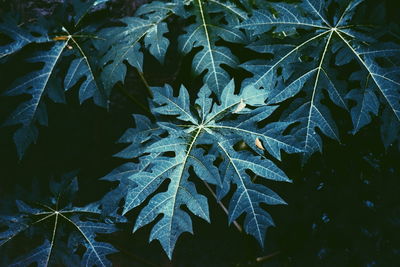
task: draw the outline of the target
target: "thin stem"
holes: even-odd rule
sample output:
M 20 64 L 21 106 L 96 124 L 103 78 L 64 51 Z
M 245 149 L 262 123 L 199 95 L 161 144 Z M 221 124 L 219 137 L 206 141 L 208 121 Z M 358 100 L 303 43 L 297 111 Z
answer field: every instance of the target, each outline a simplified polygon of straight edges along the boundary
M 265 256 L 259 257 L 256 258 L 256 262 L 263 262 L 268 260 L 276 256 L 277 254 L 278 256 L 281 252 L 279 251 L 277 251 L 275 252 Z
M 51 255 L 54 245 L 57 228 L 58 220 L 58 213 L 55 213 L 55 221 L 53 229 L 52 237 L 51 241 L 50 250 L 48 256 L 46 260 L 46 266 L 47 266 L 50 260 Z
M 136 105 L 137 105 L 144 111 L 148 114 L 152 115 L 151 111 L 144 105 L 129 93 L 123 86 L 119 85 L 117 85 L 118 89 L 130 100 Z
M 73 43 L 76 45 L 80 53 L 85 61 L 88 68 L 95 84 L 99 91 L 102 96 L 106 99 L 107 99 L 107 95 L 104 91 L 103 87 L 99 86 L 93 70 L 94 69 L 91 65 L 88 58 L 83 50 L 79 44 L 74 38 L 74 36 L 70 34 L 66 28 L 64 26 L 64 29 L 68 34 Z
M 93 34 L 72 34 L 71 36 L 75 38 L 86 38 L 95 39 L 102 40 L 106 40 L 106 39 Z
M 217 202 L 221 207 L 226 214 L 227 215 L 228 215 L 228 211 L 224 204 L 220 201 L 218 201 L 218 199 L 215 193 L 212 189 L 207 183 L 203 181 L 205 185 L 210 192 L 217 201 Z M 233 223 L 239 232 L 242 233 L 243 231 L 242 227 L 237 223 L 236 219 L 234 222 L 233 220 Z
M 144 78 L 144 74 L 139 70 L 137 70 L 138 73 L 145 87 L 151 98 L 153 98 L 153 94 L 149 85 L 145 77 Z
M 42 207 L 52 211 L 52 212 L 56 212 L 56 210 L 45 204 L 37 202 L 35 202 L 36 204 Z
M 376 28 L 376 25 L 370 24 L 356 24 L 352 25 L 346 25 L 337 27 L 337 29 L 344 29 L 358 27 L 367 27 Z

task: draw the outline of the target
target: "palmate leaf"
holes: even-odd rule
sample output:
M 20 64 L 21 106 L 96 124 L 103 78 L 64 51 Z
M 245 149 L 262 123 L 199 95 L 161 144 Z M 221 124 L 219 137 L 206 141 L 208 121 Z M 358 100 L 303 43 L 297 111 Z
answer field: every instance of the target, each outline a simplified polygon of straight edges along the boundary
M 35 142 L 38 136 L 37 124 L 46 126 L 48 121 L 46 107 L 44 100 L 46 96 L 56 103 L 65 103 L 64 89 L 67 91 L 80 82 L 79 87 L 79 98 L 81 103 L 89 98 L 93 98 L 95 103 L 101 106 L 106 106 L 107 100 L 103 89 L 97 80 L 96 71 L 93 62 L 95 54 L 92 48 L 91 52 L 92 56 L 88 55 L 91 48 L 90 44 L 92 35 L 79 32 L 71 33 L 63 27 L 51 25 L 50 29 L 38 26 L 32 26 L 26 29 L 8 24 L 0 25 L 0 31 L 14 41 L 3 46 L 5 52 L 4 56 L 17 52 L 25 46 L 34 43 L 39 43 L 41 47 L 24 61 L 39 65 L 40 67 L 21 77 L 17 78 L 4 94 L 5 96 L 30 95 L 29 99 L 21 103 L 5 122 L 4 125 L 12 125 L 21 124 L 21 127 L 14 133 L 14 141 L 16 145 L 19 158 L 22 158 L 29 145 Z M 73 49 L 73 58 L 68 71 L 64 80 L 65 89 L 60 82 L 62 74 L 57 66 L 65 59 L 64 54 L 68 56 L 69 49 Z M 53 36 L 48 34 L 54 27 L 63 34 Z M 34 37 L 30 32 L 34 32 L 39 37 Z M 81 40 L 86 37 L 86 41 Z
M 100 78 L 100 72 L 97 58 L 98 52 L 93 48 L 91 37 L 96 38 L 96 36 L 92 36 L 89 34 L 79 34 L 81 33 L 73 34 L 69 33 L 65 28 L 70 46 L 70 48 L 74 48 L 74 58 L 71 62 L 67 72 L 64 78 L 64 89 L 69 90 L 79 83 L 79 100 L 81 104 L 88 99 L 93 98 L 94 103 L 105 108 L 107 105 L 108 97 L 102 84 Z M 90 37 L 85 40 L 81 39 L 86 37 Z
M 22 158 L 28 146 L 36 141 L 38 134 L 36 123 L 47 126 L 47 113 L 43 97 L 47 96 L 55 102 L 60 103 L 64 102 L 63 88 L 57 83 L 58 71 L 56 65 L 61 61 L 63 52 L 71 40 L 79 47 L 80 52 L 77 58 L 73 60 L 64 81 L 65 89 L 68 90 L 81 79 L 85 79 L 80 85 L 80 92 L 79 97 L 81 103 L 89 98 L 93 97 L 95 102 L 100 105 L 105 106 L 106 100 L 101 88 L 96 81 L 87 56 L 85 54 L 73 36 L 69 35 L 61 40 L 54 41 L 49 50 L 39 51 L 26 61 L 32 63 L 44 63 L 43 68 L 28 74 L 16 80 L 10 89 L 6 91 L 5 95 L 15 95 L 28 94 L 32 97 L 18 106 L 5 123 L 5 125 L 9 125 L 22 124 L 22 127 L 17 130 L 14 136 L 14 140 L 17 147 L 19 157 Z
M 258 175 L 267 179 L 282 181 L 289 181 L 285 174 L 270 160 L 265 159 L 264 150 L 279 159 L 281 150 L 291 153 L 302 152 L 299 148 L 292 146 L 287 136 L 281 135 L 288 125 L 269 129 L 269 125 L 258 129 L 257 122 L 269 116 L 275 108 L 266 106 L 263 102 L 268 91 L 248 87 L 237 95 L 234 94 L 234 84 L 232 80 L 222 91 L 220 105 L 210 98 L 211 90 L 205 85 L 200 90 L 193 109 L 186 88 L 182 86 L 177 97 L 173 97 L 173 89 L 168 85 L 161 88 L 153 88 L 154 100 L 155 104 L 152 110 L 155 114 L 172 117 L 168 122 L 158 121 L 158 127 L 163 131 L 150 135 L 143 135 L 144 129 L 139 126 L 139 130 L 129 129 L 125 135 L 125 141 L 134 141 L 123 154 L 126 158 L 132 150 L 131 157 L 137 157 L 140 150 L 143 155 L 137 163 L 129 163 L 120 167 L 104 178 L 113 181 L 120 179 L 121 183 L 115 191 L 117 195 L 125 191 L 123 214 L 140 205 L 153 193 L 157 192 L 139 214 L 136 220 L 134 231 L 154 221 L 159 214 L 163 215 L 153 228 L 149 240 L 158 239 L 170 259 L 178 237 L 184 232 L 193 232 L 190 215 L 180 207 L 184 204 L 192 214 L 210 222 L 207 198 L 197 192 L 195 183 L 188 180 L 191 167 L 197 177 L 207 183 L 214 184 L 224 192 L 228 192 L 232 182 L 238 185 L 230 206 L 229 222 L 246 212 L 245 229 L 263 245 L 265 229 L 273 223 L 267 212 L 260 207 L 260 203 L 273 204 L 285 204 L 277 195 L 261 184 L 253 184 L 246 170 L 250 170 Z M 258 155 L 243 151 L 234 151 L 233 145 L 243 140 L 249 143 L 250 147 L 257 149 Z M 164 192 L 158 192 L 158 188 L 168 179 L 168 189 Z M 265 149 L 255 146 L 256 139 L 265 143 Z M 215 165 L 217 158 L 223 159 L 221 164 Z M 228 118 L 234 114 L 239 117 L 234 120 Z M 147 129 L 156 129 L 148 124 Z M 220 193 L 220 198 L 225 195 Z M 136 145 L 138 149 L 132 149 Z M 240 195 L 246 196 L 242 199 Z
M 72 197 L 77 192 L 77 179 L 72 179 L 69 184 L 57 184 L 55 188 L 58 188 L 59 192 L 53 192 L 57 194 L 49 200 L 54 203 L 54 207 L 48 206 L 47 201 L 35 203 L 36 208 L 17 199 L 18 215 L 0 215 L 0 222 L 2 229 L 0 236 L 0 246 L 2 258 L 7 262 L 7 266 L 27 266 L 35 263 L 39 266 L 47 266 L 56 264 L 56 263 L 68 266 L 110 266 L 110 261 L 105 257 L 109 254 L 118 252 L 113 246 L 107 243 L 96 240 L 97 234 L 105 234 L 115 232 L 117 228 L 112 224 L 103 222 L 100 211 L 97 204 L 91 204 L 84 207 L 73 207 L 70 202 L 60 207 L 60 199 Z M 15 252 L 19 242 L 24 239 L 16 238 L 25 235 L 26 238 L 39 238 L 44 241 L 32 250 L 18 257 L 10 259 L 6 257 L 11 249 Z M 82 256 L 78 251 L 78 244 L 85 246 Z
M 301 96 L 296 98 L 289 107 L 282 120 L 301 123 L 293 129 L 301 143 L 306 157 L 318 150 L 322 151 L 322 143 L 321 138 L 316 131 L 317 127 L 324 135 L 338 140 L 339 136 L 337 128 L 330 111 L 324 102 L 327 96 L 335 105 L 350 111 L 354 126 L 354 133 L 369 123 L 371 114 L 377 114 L 380 104 L 388 105 L 393 115 L 400 119 L 399 113 L 400 103 L 400 68 L 393 63 L 398 61 L 400 48 L 397 44 L 380 42 L 376 29 L 369 29 L 363 26 L 357 26 L 357 21 L 352 20 L 356 9 L 363 1 L 348 1 L 345 6 L 341 1 L 333 17 L 328 17 L 326 11 L 331 3 L 330 1 L 305 0 L 298 4 L 274 3 L 269 3 L 268 8 L 254 11 L 253 16 L 237 27 L 252 31 L 258 41 L 247 47 L 258 52 L 271 54 L 273 58 L 267 61 L 251 61 L 241 65 L 254 74 L 253 78 L 247 80 L 246 83 L 259 88 L 265 88 L 271 91 L 267 100 L 267 104 L 277 104 L 299 95 L 303 91 Z M 342 66 L 352 61 L 358 63 L 361 69 L 349 78 L 359 84 L 359 88 L 348 91 L 349 87 L 344 81 L 338 78 L 338 72 Z M 356 102 L 355 107 L 350 106 L 349 99 Z M 269 35 L 262 35 L 268 31 Z
M 219 96 L 224 88 L 231 78 L 228 72 L 221 65 L 227 65 L 234 68 L 238 65 L 238 60 L 227 47 L 221 46 L 217 46 L 216 42 L 221 39 L 229 42 L 238 43 L 244 42 L 245 38 L 243 33 L 234 28 L 238 22 L 246 18 L 246 14 L 232 4 L 217 0 L 209 1 L 196 0 L 192 1 L 185 16 L 190 17 L 195 14 L 195 23 L 188 25 L 185 30 L 187 32 L 179 38 L 179 48 L 185 55 L 191 51 L 196 47 L 203 47 L 196 55 L 193 60 L 192 67 L 195 74 L 200 74 L 206 71 L 204 78 L 204 83 L 214 92 Z M 229 14 L 226 16 L 223 14 Z
M 228 188 L 230 183 L 234 183 L 238 186 L 230 202 L 229 209 L 229 223 L 231 223 L 243 213 L 247 213 L 244 224 L 246 232 L 253 235 L 262 246 L 264 243 L 264 239 L 267 228 L 274 225 L 272 218 L 264 209 L 260 207 L 259 203 L 263 203 L 271 205 L 286 204 L 276 193 L 266 187 L 252 182 L 245 170 L 251 170 L 261 177 L 267 177 L 273 180 L 289 182 L 285 174 L 270 161 L 266 159 L 257 158 L 249 153 L 238 153 L 232 149 L 233 143 L 229 141 L 218 143 L 218 147 L 223 151 L 226 160 L 220 168 L 225 171 L 223 180 Z M 219 197 L 224 196 L 219 193 Z
M 13 112 L 5 123 L 5 125 L 23 124 L 14 134 L 14 141 L 17 147 L 19 157 L 22 158 L 25 151 L 30 144 L 36 141 L 38 134 L 38 130 L 35 124 L 38 123 L 41 125 L 47 125 L 47 115 L 46 108 L 42 100 L 47 93 L 47 89 L 50 83 L 50 77 L 55 71 L 55 66 L 60 58 L 62 52 L 67 45 L 67 41 L 61 41 L 55 43 L 49 50 L 38 52 L 26 61 L 33 63 L 44 63 L 43 68 L 28 74 L 16 80 L 12 88 L 5 92 L 8 96 L 26 94 L 32 95 L 30 99 L 20 104 L 14 112 Z M 58 102 L 62 102 L 62 99 L 57 98 L 52 100 Z M 60 94 L 53 94 L 50 91 L 49 96 L 56 96 Z M 58 89 L 53 87 L 53 91 Z
M 93 27 L 89 26 L 81 28 L 77 26 L 84 17 L 89 13 L 91 9 L 100 4 L 98 1 L 91 0 L 87 1 L 75 0 L 70 3 L 74 10 L 74 17 L 75 31 L 73 32 L 68 30 L 64 27 L 62 27 L 62 31 L 66 34 L 54 38 L 67 38 L 69 45 L 69 49 L 73 50 L 74 57 L 64 78 L 64 89 L 69 90 L 77 84 L 79 84 L 79 100 L 81 104 L 89 98 L 93 98 L 94 103 L 105 108 L 107 105 L 108 97 L 100 80 L 100 70 L 98 60 L 99 53 L 95 48 L 92 41 L 100 38 L 94 33 L 96 29 Z M 107 0 L 101 2 L 107 2 Z
M 108 94 L 113 86 L 118 82 L 124 82 L 126 74 L 126 68 L 125 61 L 142 73 L 143 65 L 143 53 L 140 51 L 142 38 L 144 39 L 145 47 L 149 49 L 149 52 L 161 62 L 163 62 L 165 54 L 169 44 L 169 40 L 164 35 L 168 30 L 165 20 L 179 10 L 180 5 L 173 3 L 164 3 L 155 1 L 149 4 L 145 5 L 138 9 L 135 17 L 125 17 L 119 21 L 125 25 L 120 27 L 105 28 L 99 34 L 104 40 L 98 41 L 97 46 L 104 54 L 99 62 L 103 67 L 102 76 L 102 80 Z

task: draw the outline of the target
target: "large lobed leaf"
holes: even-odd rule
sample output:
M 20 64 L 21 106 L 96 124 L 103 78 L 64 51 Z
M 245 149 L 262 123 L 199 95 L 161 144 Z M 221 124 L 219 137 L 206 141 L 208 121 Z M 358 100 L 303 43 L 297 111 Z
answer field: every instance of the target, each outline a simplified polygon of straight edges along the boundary
M 123 26 L 106 28 L 99 33 L 103 40 L 97 41 L 97 48 L 102 51 L 103 55 L 99 63 L 103 67 L 102 74 L 102 82 L 108 94 L 114 85 L 118 82 L 124 82 L 127 69 L 125 61 L 142 73 L 143 69 L 143 53 L 140 51 L 141 47 L 141 41 L 144 40 L 145 47 L 149 49 L 149 52 L 161 62 L 163 62 L 170 41 L 163 35 L 168 32 L 166 19 L 178 11 L 180 5 L 173 3 L 164 3 L 155 1 L 150 4 L 145 5 L 138 9 L 134 17 L 127 17 L 120 20 Z
M 116 228 L 114 224 L 106 223 L 101 217 L 101 212 L 98 204 L 93 203 L 83 207 L 75 207 L 69 202 L 77 191 L 77 179 L 72 179 L 69 184 L 66 178 L 61 184 L 52 184 L 54 195 L 50 200 L 54 205 L 48 204 L 46 200 L 34 203 L 34 207 L 22 201 L 17 200 L 18 214 L 0 215 L 1 230 L 0 235 L 0 247 L 2 258 L 2 263 L 8 266 L 27 266 L 35 263 L 39 266 L 46 266 L 58 264 L 62 264 L 68 266 L 110 266 L 111 262 L 107 259 L 106 255 L 118 252 L 111 244 L 96 240 L 98 234 L 105 234 L 115 232 Z M 21 242 L 22 235 L 29 239 L 36 238 L 39 240 L 43 240 L 41 244 L 35 247 L 31 246 L 31 250 L 20 256 L 11 258 L 5 256 L 15 254 L 10 252 Z M 82 255 L 78 250 L 80 244 L 85 248 Z M 61 206 L 61 200 L 68 201 Z
M 50 83 L 50 77 L 55 71 L 55 66 L 60 58 L 62 52 L 67 45 L 67 41 L 62 41 L 54 44 L 49 50 L 38 52 L 26 61 L 33 63 L 44 63 L 43 68 L 28 74 L 15 81 L 14 86 L 6 92 L 6 95 L 16 95 L 27 94 L 32 95 L 30 99 L 20 104 L 14 112 L 13 112 L 5 123 L 7 125 L 22 124 L 22 127 L 17 130 L 14 135 L 14 139 L 20 159 L 30 144 L 36 141 L 38 134 L 38 130 L 36 127 L 36 122 L 42 125 L 47 125 L 47 115 L 46 108 L 42 100 L 47 93 L 47 89 Z M 63 100 L 56 97 L 55 100 L 58 101 Z M 51 95 L 59 95 L 57 94 L 50 94 Z
M 187 14 L 184 17 L 190 17 L 195 15 L 195 23 L 191 24 L 185 28 L 186 33 L 179 38 L 179 48 L 185 55 L 197 47 L 201 47 L 200 51 L 196 53 L 192 63 L 193 72 L 198 75 L 206 71 L 203 81 L 209 88 L 219 96 L 224 88 L 231 78 L 229 73 L 224 69 L 222 65 L 226 65 L 235 68 L 238 64 L 238 60 L 227 47 L 216 45 L 216 42 L 222 39 L 228 42 L 237 43 L 241 43 L 245 41 L 245 37 L 243 33 L 234 28 L 240 21 L 247 17 L 245 13 L 232 4 L 216 0 L 210 1 L 195 0 L 189 5 Z
M 400 55 L 400 46 L 393 43 L 381 43 L 377 29 L 358 26 L 357 18 L 353 18 L 358 7 L 363 1 L 347 1 L 346 5 L 340 2 L 332 17 L 328 16 L 327 10 L 331 3 L 329 1 L 305 0 L 298 4 L 276 3 L 269 3 L 268 8 L 254 11 L 252 16 L 238 27 L 251 31 L 257 41 L 248 47 L 259 53 L 267 53 L 272 55 L 272 59 L 267 61 L 250 61 L 241 65 L 254 74 L 254 77 L 245 82 L 259 88 L 265 88 L 271 91 L 267 100 L 267 104 L 277 104 L 296 97 L 281 120 L 300 123 L 293 129 L 307 157 L 316 151 L 322 151 L 322 141 L 316 130 L 317 128 L 326 136 L 338 140 L 339 133 L 326 102 L 327 98 L 337 106 L 350 111 L 355 133 L 371 121 L 371 114 L 377 115 L 381 103 L 388 106 L 394 116 L 400 119 L 400 68 L 395 65 Z M 342 66 L 355 61 L 361 68 L 350 76 L 349 80 L 357 83 L 359 88 L 353 88 L 344 80 L 338 78 L 338 74 Z M 353 107 L 349 100 L 356 102 Z
M 38 125 L 46 126 L 48 120 L 45 101 L 46 96 L 57 103 L 65 102 L 64 90 L 68 90 L 77 85 L 79 89 L 79 99 L 81 103 L 89 98 L 93 98 L 94 102 L 101 106 L 106 106 L 107 102 L 106 96 L 103 88 L 97 77 L 98 68 L 95 60 L 96 52 L 91 44 L 91 38 L 95 38 L 94 34 L 82 33 L 86 30 L 90 31 L 90 28 L 78 29 L 71 33 L 59 23 L 41 20 L 39 24 L 27 27 L 14 25 L 10 22 L 0 24 L 0 32 L 12 40 L 2 45 L 0 57 L 9 60 L 9 56 L 18 52 L 26 46 L 32 44 L 37 44 L 37 48 L 25 61 L 33 66 L 38 66 L 25 75 L 16 79 L 4 94 L 8 96 L 29 95 L 30 98 L 19 105 L 3 125 L 15 125 L 20 123 L 21 127 L 14 133 L 14 141 L 17 147 L 18 157 L 22 158 L 29 145 L 35 142 L 38 136 Z M 64 62 L 70 66 L 64 78 L 59 67 L 60 62 Z M 68 61 L 69 57 L 64 57 L 72 54 L 72 61 Z M 52 35 L 53 30 L 62 34 Z M 60 81 L 64 79 L 64 88 Z
M 230 189 L 230 184 L 234 183 L 238 186 L 230 202 L 229 221 L 231 222 L 243 213 L 246 214 L 245 231 L 254 236 L 263 245 L 265 232 L 268 226 L 273 225 L 272 220 L 268 214 L 259 204 L 263 203 L 273 205 L 286 203 L 264 185 L 252 183 L 247 170 L 267 179 L 282 181 L 289 181 L 285 174 L 271 161 L 265 158 L 264 149 L 279 160 L 281 150 L 291 153 L 302 151 L 288 142 L 288 137 L 281 135 L 288 125 L 270 128 L 267 124 L 264 128 L 257 127 L 257 122 L 269 116 L 275 108 L 265 106 L 262 99 L 266 97 L 267 91 L 248 87 L 237 95 L 234 94 L 234 84 L 232 80 L 221 93 L 221 103 L 217 104 L 210 96 L 212 91 L 205 85 L 200 90 L 193 109 L 186 88 L 182 86 L 177 97 L 173 97 L 173 89 L 169 86 L 153 88 L 154 102 L 153 113 L 169 117 L 171 121 L 158 120 L 158 133 L 153 131 L 153 135 L 143 134 L 145 129 L 155 129 L 155 125 L 145 127 L 139 126 L 137 130 L 130 129 L 124 136 L 124 142 L 136 141 L 122 154 L 126 158 L 132 150 L 131 157 L 137 157 L 138 150 L 145 156 L 139 157 L 139 163 L 129 163 L 122 166 L 104 178 L 108 180 L 120 180 L 120 186 L 113 192 L 124 199 L 124 214 L 140 205 L 151 195 L 157 192 L 141 210 L 136 220 L 134 231 L 155 220 L 160 213 L 164 216 L 154 224 L 149 240 L 158 239 L 170 259 L 177 239 L 184 232 L 193 232 L 190 215 L 180 207 L 184 204 L 192 214 L 210 222 L 207 198 L 197 192 L 195 183 L 188 180 L 191 167 L 197 177 L 206 182 L 217 186 L 221 199 Z M 245 140 L 249 146 L 257 150 L 258 155 L 243 151 L 233 150 L 235 143 Z M 159 186 L 168 180 L 168 189 L 164 192 L 158 192 Z M 265 148 L 255 145 L 257 141 L 265 143 Z M 229 119 L 232 114 L 239 117 L 233 120 Z M 216 165 L 217 158 L 222 159 L 222 163 Z M 259 107 L 254 110 L 248 107 Z M 135 117 L 140 121 L 142 117 Z M 131 149 L 136 145 L 138 149 Z

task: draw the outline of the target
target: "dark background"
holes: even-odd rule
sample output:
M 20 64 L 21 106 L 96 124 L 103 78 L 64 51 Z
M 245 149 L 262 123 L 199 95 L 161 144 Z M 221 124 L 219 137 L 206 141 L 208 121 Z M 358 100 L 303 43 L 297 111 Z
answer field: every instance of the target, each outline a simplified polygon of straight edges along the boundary
M 400 260 L 400 155 L 397 145 L 385 149 L 381 141 L 378 119 L 374 119 L 372 123 L 353 136 L 350 132 L 351 122 L 347 114 L 338 112 L 337 116 L 343 116 L 341 138 L 340 143 L 324 138 L 324 154 L 315 153 L 302 168 L 300 158 L 295 155 L 285 155 L 280 166 L 292 180 L 293 184 L 273 183 L 267 184 L 288 202 L 288 206 L 267 207 L 277 226 L 268 230 L 264 250 L 260 248 L 255 240 L 227 223 L 227 216 L 210 195 L 209 200 L 212 225 L 193 216 L 195 235 L 183 234 L 176 246 L 172 262 L 168 259 L 157 242 L 147 243 L 151 226 L 145 227 L 133 235 L 128 235 L 132 228 L 135 214 L 128 214 L 131 224 L 120 226 L 126 230 L 106 237 L 121 252 L 110 256 L 115 266 L 343 266 L 399 266 Z M 90 100 L 79 106 L 76 89 L 67 93 L 67 105 L 53 103 L 48 100 L 49 127 L 40 127 L 38 143 L 29 148 L 23 160 L 18 160 L 11 136 L 17 127 L 9 127 L 0 129 L 0 162 L 1 180 L 0 195 L 4 195 L 18 184 L 29 189 L 32 178 L 45 180 L 75 170 L 79 170 L 79 204 L 97 200 L 110 189 L 110 184 L 97 180 L 125 161 L 111 157 L 126 145 L 115 143 L 126 129 L 133 126 L 130 113 L 147 113 L 146 109 L 140 108 L 132 99 L 146 105 L 144 86 L 135 69 L 130 69 L 123 89 L 114 88 L 109 110 L 95 106 Z M 186 70 L 190 70 L 190 56 L 184 59 L 171 47 L 164 66 L 160 66 L 152 57 L 146 54 L 144 74 L 150 85 L 161 85 L 167 82 L 176 85 L 181 81 L 200 85 L 201 78 L 191 79 Z M 56 1 L 0 1 L 0 13 L 11 10 L 19 13 L 24 21 L 41 14 L 51 15 Z M 112 2 L 107 14 L 116 17 L 131 15 L 138 6 L 146 1 L 121 0 Z M 0 120 L 4 120 L 19 100 L 0 97 Z M 388 19 L 397 23 L 400 11 L 395 1 L 387 1 Z M 7 65 L 0 66 L 0 75 L 7 75 Z

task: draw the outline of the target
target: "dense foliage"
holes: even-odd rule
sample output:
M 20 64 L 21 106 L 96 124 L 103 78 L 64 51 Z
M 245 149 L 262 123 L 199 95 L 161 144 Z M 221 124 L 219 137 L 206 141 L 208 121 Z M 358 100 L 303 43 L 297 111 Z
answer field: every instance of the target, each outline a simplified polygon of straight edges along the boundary
M 0 208 L 0 264 L 6 266 L 51 265 L 82 266 L 110 266 L 114 255 L 124 251 L 114 238 L 123 232 L 134 232 L 133 239 L 143 228 L 148 228 L 149 241 L 157 239 L 170 260 L 175 248 L 184 232 L 194 233 L 200 218 L 210 223 L 222 208 L 229 224 L 255 238 L 261 247 L 271 247 L 266 231 L 275 224 L 269 210 L 281 214 L 287 199 L 292 213 L 285 216 L 294 219 L 298 206 L 291 207 L 295 193 L 286 193 L 304 178 L 314 179 L 311 173 L 322 172 L 340 181 L 346 173 L 334 164 L 344 154 L 354 155 L 350 160 L 367 162 L 371 170 L 365 174 L 378 173 L 392 178 L 400 173 L 393 162 L 398 159 L 400 142 L 400 62 L 399 25 L 393 22 L 388 11 L 390 3 L 358 0 L 340 1 L 305 0 L 301 1 L 218 0 L 154 1 L 140 5 L 132 16 L 119 17 L 112 13 L 116 1 L 54 1 L 48 16 L 27 19 L 5 9 L 0 26 L 0 67 L 2 90 L 0 119 L 4 169 L 14 171 L 0 192 L 3 196 Z M 388 159 L 388 168 L 354 143 L 368 138 L 368 142 L 379 144 L 380 157 Z M 334 158 L 330 154 L 334 145 L 361 151 L 339 151 Z M 327 248 L 322 247 L 315 252 L 320 260 L 326 258 Z M 374 264 L 377 260 L 361 259 L 354 264 Z M 374 209 L 376 204 L 366 199 L 362 201 L 368 209 Z M 325 211 L 321 213 L 323 224 L 331 221 Z M 320 181 L 316 188 L 323 191 L 326 182 Z M 400 257 L 399 246 L 389 253 Z M 129 126 L 128 117 L 132 113 L 134 127 Z M 311 201 L 325 199 L 322 194 Z M 391 220 L 399 220 L 398 214 L 391 216 Z M 366 185 L 371 178 L 361 178 Z M 342 259 L 343 263 L 352 264 L 351 260 Z M 312 222 L 313 232 L 319 223 Z M 89 145 L 93 153 L 85 154 Z M 296 184 L 281 185 L 276 181 Z M 16 148 L 9 147 L 12 139 Z

